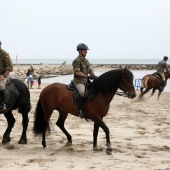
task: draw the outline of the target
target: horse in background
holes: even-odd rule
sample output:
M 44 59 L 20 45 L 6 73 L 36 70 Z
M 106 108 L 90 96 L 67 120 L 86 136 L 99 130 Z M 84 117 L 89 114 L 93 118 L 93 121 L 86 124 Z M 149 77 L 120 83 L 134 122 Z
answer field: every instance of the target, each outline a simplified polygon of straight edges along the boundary
M 7 103 L 7 109 L 5 113 L 1 112 L 0 113 L 1 114 L 3 113 L 6 119 L 8 124 L 6 130 L 3 135 L 2 143 L 4 144 L 9 142 L 11 141 L 10 134 L 15 123 L 15 119 L 13 115 L 12 110 L 14 110 L 18 109 L 18 112 L 21 113 L 22 117 L 22 124 L 23 128 L 21 136 L 19 141 L 17 142 L 20 144 L 26 144 L 27 142 L 27 137 L 26 133 L 29 121 L 28 114 L 31 108 L 30 97 L 30 93 L 25 83 L 18 79 L 10 79 L 8 78 L 6 87 Z
M 91 119 L 94 123 L 93 136 L 93 150 L 97 152 L 97 139 L 99 127 L 102 128 L 105 133 L 106 137 L 106 144 L 107 148 L 106 150 L 109 155 L 112 151 L 110 140 L 109 129 L 104 122 L 103 119 L 108 113 L 110 103 L 116 93 L 118 88 L 125 92 L 130 99 L 136 97 L 136 93 L 133 84 L 133 76 L 132 72 L 127 69 L 116 69 L 118 70 L 113 70 L 106 72 L 95 79 L 90 85 L 89 91 L 90 97 L 89 95 L 88 100 L 84 105 L 84 112 L 87 119 Z M 42 90 L 36 107 L 34 119 L 34 123 L 33 132 L 35 136 L 42 135 L 42 143 L 43 147 L 46 147 L 46 143 L 45 136 L 46 132 L 50 132 L 49 121 L 54 109 L 59 112 L 59 117 L 56 124 L 62 131 L 67 137 L 69 143 L 72 143 L 72 137 L 65 128 L 64 124 L 67 117 L 69 113 L 75 116 L 79 117 L 79 112 L 77 106 L 73 101 L 73 90 L 69 90 L 67 84 L 54 83 L 47 86 Z
M 154 95 L 154 94 L 156 90 L 160 91 L 158 93 L 158 97 L 157 99 L 158 101 L 161 94 L 161 92 L 164 90 L 160 89 L 160 84 L 162 80 L 162 78 L 158 76 L 157 76 L 154 74 L 148 74 L 146 75 L 142 78 L 142 82 L 141 85 L 139 98 L 142 98 L 148 91 L 152 89 L 152 91 L 150 97 Z M 164 72 L 166 81 L 166 84 L 164 84 L 164 89 L 167 83 L 167 79 L 170 78 L 170 72 Z

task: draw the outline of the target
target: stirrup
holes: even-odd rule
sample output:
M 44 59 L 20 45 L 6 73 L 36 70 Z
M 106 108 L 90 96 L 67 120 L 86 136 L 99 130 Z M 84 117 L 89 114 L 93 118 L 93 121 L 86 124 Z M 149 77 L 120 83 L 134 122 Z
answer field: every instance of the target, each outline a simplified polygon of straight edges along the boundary
M 79 117 L 81 118 L 85 118 L 85 116 L 82 110 L 80 110 Z

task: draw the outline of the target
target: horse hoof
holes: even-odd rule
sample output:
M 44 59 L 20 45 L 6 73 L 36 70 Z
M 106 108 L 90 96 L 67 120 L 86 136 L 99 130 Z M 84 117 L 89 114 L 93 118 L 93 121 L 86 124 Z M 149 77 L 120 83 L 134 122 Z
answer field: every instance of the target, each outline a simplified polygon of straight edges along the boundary
M 112 151 L 108 149 L 107 148 L 106 152 L 108 155 L 112 155 Z
M 18 144 L 27 144 L 27 139 L 20 139 L 18 142 Z
M 10 138 L 3 138 L 2 143 L 3 144 L 9 143 L 11 140 Z
M 93 147 L 94 152 L 95 151 L 98 151 L 98 148 L 97 147 Z
M 72 142 L 67 141 L 65 145 L 66 146 L 71 146 L 72 144 Z

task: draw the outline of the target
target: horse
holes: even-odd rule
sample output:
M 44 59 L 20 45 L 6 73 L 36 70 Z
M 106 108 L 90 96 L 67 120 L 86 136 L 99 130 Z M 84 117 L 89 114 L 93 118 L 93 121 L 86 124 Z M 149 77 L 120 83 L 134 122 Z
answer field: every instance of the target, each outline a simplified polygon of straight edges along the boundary
M 22 124 L 23 128 L 21 136 L 19 141 L 17 142 L 20 144 L 26 144 L 27 142 L 27 137 L 26 133 L 29 121 L 28 114 L 31 108 L 30 97 L 30 93 L 25 83 L 18 79 L 12 79 L 8 78 L 6 86 L 6 92 L 7 104 L 7 108 L 5 112 L 1 111 L 0 113 L 2 114 L 3 113 L 6 119 L 8 124 L 6 129 L 3 135 L 2 144 L 8 143 L 11 141 L 10 134 L 15 123 L 15 119 L 13 115 L 12 110 L 14 110 L 18 109 L 18 112 L 22 114 Z
M 139 98 L 142 98 L 148 91 L 152 89 L 152 91 L 150 97 L 154 95 L 155 91 L 157 90 L 159 91 L 158 94 L 157 100 L 159 100 L 159 98 L 163 90 L 164 89 L 160 89 L 160 84 L 162 80 L 163 79 L 159 76 L 157 76 L 158 72 L 157 74 L 149 74 L 145 75 L 142 79 L 142 81 L 141 85 Z M 170 72 L 165 72 L 164 71 L 166 82 L 168 78 L 170 78 Z M 166 85 L 166 83 L 165 83 L 163 87 L 164 88 Z M 144 91 L 142 90 L 145 89 Z
M 106 150 L 107 154 L 111 154 L 112 152 L 111 144 L 110 140 L 109 129 L 104 122 L 103 119 L 108 113 L 110 103 L 119 88 L 125 93 L 126 93 L 128 98 L 132 98 L 136 97 L 136 92 L 133 85 L 133 75 L 131 71 L 125 68 L 120 68 L 122 69 L 117 69 L 106 72 L 96 78 L 91 82 L 91 86 L 89 94 L 90 94 L 88 100 L 84 105 L 83 109 L 87 119 L 94 121 L 93 138 L 93 150 L 96 151 L 98 150 L 97 145 L 97 139 L 99 127 L 102 128 L 105 133 L 106 137 L 106 144 L 107 148 Z M 66 135 L 67 139 L 67 143 L 72 144 L 72 137 L 65 128 L 64 124 L 67 117 L 69 113 L 75 116 L 79 116 L 79 112 L 77 106 L 73 102 L 73 91 L 68 89 L 67 85 L 58 82 L 49 85 L 44 88 L 41 92 L 37 104 L 34 115 L 34 119 L 33 132 L 35 136 L 42 135 L 42 144 L 45 149 L 46 145 L 45 135 L 47 131 L 50 135 L 50 130 L 49 121 L 54 109 L 59 112 L 59 117 L 56 124 L 62 131 Z

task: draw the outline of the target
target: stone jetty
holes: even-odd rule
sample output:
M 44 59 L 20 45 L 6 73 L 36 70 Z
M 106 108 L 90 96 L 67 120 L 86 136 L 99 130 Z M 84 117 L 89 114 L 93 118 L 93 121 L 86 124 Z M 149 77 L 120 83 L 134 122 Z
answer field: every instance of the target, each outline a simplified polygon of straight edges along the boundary
M 72 65 L 64 63 L 59 65 L 55 64 L 55 65 L 50 64 L 46 64 L 32 65 L 34 69 L 34 77 L 35 79 L 40 75 L 45 78 L 45 77 L 49 77 L 62 75 L 66 75 L 73 74 L 73 72 Z M 156 64 L 122 64 L 124 66 L 131 70 L 155 70 L 156 68 Z M 26 77 L 26 73 L 30 66 L 31 65 L 14 65 L 14 72 L 10 74 L 12 75 L 16 75 L 14 76 L 20 78 L 24 78 Z M 114 69 L 118 68 L 122 65 L 121 64 L 96 64 L 94 65 L 92 65 L 92 66 L 94 70 L 99 68 L 106 69 L 104 68 Z

